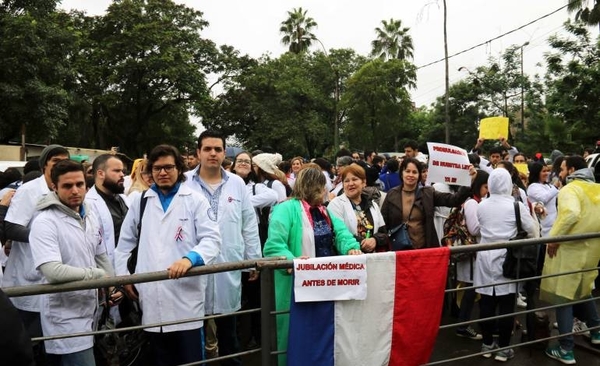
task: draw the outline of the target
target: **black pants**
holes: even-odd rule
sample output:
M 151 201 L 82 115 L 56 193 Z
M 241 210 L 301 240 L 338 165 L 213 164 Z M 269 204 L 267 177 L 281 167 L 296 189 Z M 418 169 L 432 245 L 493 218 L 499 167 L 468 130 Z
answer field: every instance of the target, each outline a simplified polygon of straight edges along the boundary
M 220 357 L 236 353 L 240 351 L 240 346 L 237 334 L 236 324 L 237 320 L 237 316 L 226 316 L 228 317 L 215 318 L 215 322 L 217 330 L 217 337 Z M 236 358 L 220 361 L 220 366 L 241 366 L 241 359 L 238 357 L 234 357 Z
M 248 281 L 249 276 L 249 272 L 242 272 L 242 308 L 245 310 L 261 308 L 261 306 L 260 278 L 254 281 Z M 250 334 L 259 344 L 261 340 L 261 312 L 249 314 L 250 322 Z
M 510 314 L 514 311 L 515 299 L 515 294 L 509 294 L 500 296 L 496 295 L 490 296 L 481 294 L 480 305 L 480 318 L 486 318 L 491 317 L 496 315 L 496 309 L 498 309 L 498 315 Z M 514 316 L 509 316 L 497 320 L 485 321 L 481 323 L 483 343 L 490 346 L 493 342 L 493 333 L 496 324 L 498 325 L 499 335 L 499 346 L 504 347 L 509 345 L 514 324 Z
M 162 333 L 152 332 L 146 332 L 149 338 L 150 343 L 150 347 L 154 355 L 154 365 L 159 366 L 173 366 L 200 361 L 204 359 L 204 341 L 203 328 L 197 329 Z

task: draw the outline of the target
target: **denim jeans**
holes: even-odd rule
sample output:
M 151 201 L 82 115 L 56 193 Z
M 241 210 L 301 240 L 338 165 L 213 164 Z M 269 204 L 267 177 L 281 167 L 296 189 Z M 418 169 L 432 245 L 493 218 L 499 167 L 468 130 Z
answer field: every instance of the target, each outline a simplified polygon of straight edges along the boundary
M 573 305 L 566 305 L 561 307 L 556 308 L 556 317 L 558 325 L 558 329 L 560 334 L 572 333 L 573 324 Z M 584 318 L 588 327 L 594 327 L 600 325 L 600 320 L 598 317 L 596 306 L 594 301 L 589 301 L 579 305 L 584 316 Z M 574 349 L 574 342 L 572 334 L 559 339 L 559 343 L 563 350 L 570 351 Z M 592 332 L 597 334 L 597 330 Z

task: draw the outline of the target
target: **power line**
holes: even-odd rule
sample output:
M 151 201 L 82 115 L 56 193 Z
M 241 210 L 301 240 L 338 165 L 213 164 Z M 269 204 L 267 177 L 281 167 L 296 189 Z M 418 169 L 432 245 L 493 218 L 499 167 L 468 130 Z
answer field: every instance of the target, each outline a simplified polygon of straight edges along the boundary
M 517 28 L 511 30 L 507 32 L 483 42 L 469 48 L 448 56 L 448 59 L 452 58 L 480 47 L 486 45 L 491 42 L 499 39 L 513 33 L 518 31 L 535 23 L 556 13 L 564 9 L 570 5 L 570 3 L 563 6 L 551 12 L 529 22 Z M 441 58 L 441 59 L 428 63 L 424 65 L 418 66 L 417 69 L 424 68 L 436 64 L 445 60 L 445 58 Z

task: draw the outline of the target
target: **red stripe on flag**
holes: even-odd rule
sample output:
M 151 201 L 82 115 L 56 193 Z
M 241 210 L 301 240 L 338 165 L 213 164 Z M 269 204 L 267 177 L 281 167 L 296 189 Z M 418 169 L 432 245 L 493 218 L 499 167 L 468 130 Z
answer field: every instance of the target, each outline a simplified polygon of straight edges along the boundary
M 390 361 L 389 366 L 402 366 L 421 365 L 428 362 L 438 333 L 442 312 L 450 252 L 448 247 L 403 251 L 396 252 L 396 286 L 394 304 L 394 312 Z

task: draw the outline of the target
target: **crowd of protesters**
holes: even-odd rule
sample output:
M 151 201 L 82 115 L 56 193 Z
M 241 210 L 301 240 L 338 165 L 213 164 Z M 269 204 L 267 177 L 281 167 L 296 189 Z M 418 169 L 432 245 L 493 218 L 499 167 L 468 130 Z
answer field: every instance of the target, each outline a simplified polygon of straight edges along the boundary
M 600 212 L 600 191 L 583 157 L 554 150 L 547 160 L 540 153 L 528 157 L 502 137 L 485 155 L 481 138 L 469 153 L 471 187 L 455 187 L 428 181 L 427 157 L 413 140 L 405 144 L 403 154 L 392 156 L 371 151 L 359 152 L 341 149 L 333 160 L 293 157 L 286 161 L 280 153 L 247 150 L 227 158 L 225 138 L 216 131 L 204 131 L 198 138 L 196 152 L 184 156 L 172 145 L 157 145 L 145 159 L 136 159 L 127 176 L 125 163 L 115 154 L 100 155 L 86 166 L 70 160 L 69 151 L 58 144 L 45 147 L 38 160 L 28 162 L 22 173 L 14 168 L 0 175 L 0 208 L 3 270 L 2 287 L 55 283 L 165 270 L 173 280 L 55 294 L 2 298 L 2 325 L 11 326 L 16 335 L 0 340 L 3 359 L 14 365 L 97 365 L 93 336 L 30 342 L 29 338 L 89 331 L 98 327 L 98 312 L 104 312 L 103 322 L 116 326 L 125 321 L 121 306 L 124 302 L 140 304 L 143 325 L 157 325 L 144 329 L 154 365 L 179 365 L 232 354 L 260 345 L 260 320 L 252 316 L 250 341 L 240 344 L 235 316 L 171 325 L 156 324 L 213 315 L 233 314 L 244 307 L 260 307 L 258 271 L 234 271 L 181 279 L 192 267 L 273 256 L 291 259 L 339 255 L 353 255 L 397 250 L 389 236 L 394 229 L 405 225 L 409 250 L 441 247 L 444 223 L 453 207 L 463 211 L 465 226 L 476 243 L 506 242 L 517 235 L 516 210 L 527 237 L 548 237 L 548 246 L 540 246 L 539 272 L 556 273 L 596 266 L 600 258 L 598 238 L 563 244 L 552 243 L 551 236 L 600 231 L 596 217 Z M 458 263 L 458 279 L 463 285 L 488 286 L 462 292 L 459 321 L 469 321 L 478 293 L 481 318 L 511 314 L 516 305 L 533 308 L 536 284 L 493 284 L 509 281 L 501 272 L 507 249 L 487 250 Z M 509 316 L 497 321 L 481 321 L 481 333 L 471 326 L 457 327 L 456 335 L 482 341 L 482 356 L 505 362 L 516 356 L 510 346 L 515 320 Z M 597 272 L 541 280 L 542 300 L 556 304 L 589 298 Z M 579 306 L 557 308 L 557 329 L 562 334 L 600 325 L 593 301 Z M 293 299 L 291 271 L 280 270 L 275 277 L 277 310 L 285 310 Z M 546 355 L 565 364 L 575 364 L 572 335 L 565 335 L 556 346 L 546 349 Z M 287 348 L 287 314 L 277 315 L 279 349 Z M 587 332 L 592 344 L 600 344 L 600 332 L 594 329 Z M 221 365 L 242 365 L 239 356 L 221 361 Z

